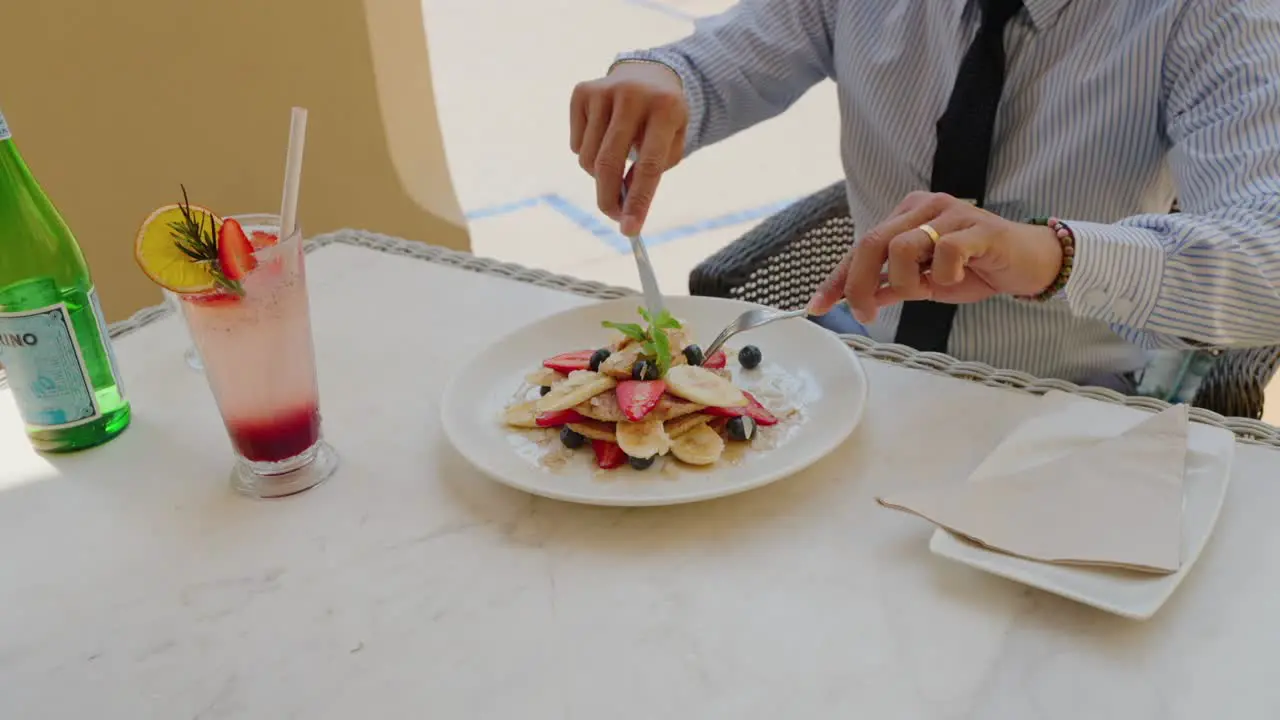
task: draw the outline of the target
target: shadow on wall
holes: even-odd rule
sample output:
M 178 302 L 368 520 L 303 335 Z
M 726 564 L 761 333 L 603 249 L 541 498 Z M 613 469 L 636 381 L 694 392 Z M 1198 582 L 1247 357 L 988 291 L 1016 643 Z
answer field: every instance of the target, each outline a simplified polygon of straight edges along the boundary
M 85 3 L 74 0 L 44 0 L 7 5 L 3 22 L 22 31 L 0 43 L 0 67 L 9 68 L 0 84 L 0 106 L 32 171 L 68 221 L 84 249 L 111 321 L 160 301 L 160 294 L 132 262 L 132 243 L 139 224 L 154 207 L 180 200 L 179 182 L 185 184 L 193 201 L 224 214 L 275 210 L 279 207 L 290 106 L 305 106 L 310 110 L 299 219 L 308 236 L 344 227 L 358 227 L 465 250 L 470 242 L 449 174 L 435 110 L 425 33 L 418 0 L 272 0 L 227 0 L 217 3 L 175 3 L 164 0 L 132 0 L 126 3 Z M 234 46 L 253 50 L 228 52 L 227 38 L 234 38 Z

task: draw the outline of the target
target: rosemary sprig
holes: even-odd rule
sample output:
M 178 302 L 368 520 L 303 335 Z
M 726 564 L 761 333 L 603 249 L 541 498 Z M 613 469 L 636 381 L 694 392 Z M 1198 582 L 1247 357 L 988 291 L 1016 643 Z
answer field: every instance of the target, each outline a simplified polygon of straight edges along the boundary
M 244 292 L 240 283 L 227 277 L 220 268 L 218 251 L 217 230 L 212 215 L 206 212 L 198 218 L 191 209 L 185 186 L 180 184 L 184 200 L 179 206 L 183 217 L 181 221 L 170 222 L 169 226 L 177 248 L 194 262 L 205 264 L 217 285 L 225 290 L 238 296 L 243 296 Z

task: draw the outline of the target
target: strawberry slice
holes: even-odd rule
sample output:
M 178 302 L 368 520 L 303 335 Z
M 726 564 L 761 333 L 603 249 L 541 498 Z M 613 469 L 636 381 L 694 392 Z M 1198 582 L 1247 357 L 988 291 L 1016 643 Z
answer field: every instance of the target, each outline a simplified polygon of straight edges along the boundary
M 277 245 L 280 237 L 275 233 L 259 230 L 254 230 L 250 236 L 250 241 L 256 252 Z M 282 256 L 275 256 L 269 263 L 265 270 L 279 276 L 283 271 L 285 258 Z
M 579 370 L 588 370 L 593 350 L 583 350 L 557 355 L 544 361 L 543 365 L 548 368 L 566 374 Z
M 239 302 L 240 298 L 236 295 L 225 291 L 217 291 L 198 295 L 183 296 L 181 301 L 196 305 L 206 307 L 214 307 L 231 305 Z
M 575 410 L 570 409 L 548 412 L 537 415 L 534 422 L 540 427 L 559 427 L 569 423 L 580 423 L 587 419 Z
M 619 467 L 627 462 L 626 454 L 622 450 L 617 444 L 611 442 L 600 440 L 592 440 L 592 446 L 598 467 L 608 470 Z
M 238 280 L 256 268 L 257 261 L 254 255 L 254 248 L 245 234 L 241 225 L 234 219 L 229 218 L 224 220 L 219 231 L 217 244 L 219 269 L 229 280 Z
M 632 422 L 640 422 L 651 411 L 656 407 L 666 390 L 666 383 L 660 380 L 650 381 L 627 380 L 619 383 L 616 388 L 616 399 L 625 417 Z
M 739 407 L 708 407 L 703 410 L 706 414 L 728 418 L 746 415 L 752 418 L 759 426 L 769 426 L 777 423 L 778 419 L 753 396 L 748 392 L 742 391 L 748 400 L 748 405 Z
M 255 250 L 260 250 L 266 247 L 277 245 L 279 238 L 277 234 L 259 230 L 251 232 L 250 241 Z
M 714 354 L 704 360 L 702 367 L 709 369 L 722 369 L 726 367 L 727 361 L 727 355 L 722 349 L 716 351 Z

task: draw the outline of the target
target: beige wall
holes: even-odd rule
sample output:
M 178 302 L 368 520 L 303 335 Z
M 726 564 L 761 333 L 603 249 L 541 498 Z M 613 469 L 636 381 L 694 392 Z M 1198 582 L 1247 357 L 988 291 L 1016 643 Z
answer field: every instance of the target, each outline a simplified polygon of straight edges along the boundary
M 290 106 L 306 106 L 310 112 L 299 217 L 308 236 L 341 227 L 358 227 L 461 249 L 470 245 L 448 172 L 435 111 L 418 0 L 40 0 L 5 4 L 3 23 L 12 30 L 0 45 L 0 103 L 23 155 L 78 237 L 100 289 L 108 319 L 117 320 L 161 297 L 132 262 L 132 242 L 139 224 L 154 207 L 180 199 L 179 182 L 186 185 L 192 201 L 224 214 L 279 209 Z

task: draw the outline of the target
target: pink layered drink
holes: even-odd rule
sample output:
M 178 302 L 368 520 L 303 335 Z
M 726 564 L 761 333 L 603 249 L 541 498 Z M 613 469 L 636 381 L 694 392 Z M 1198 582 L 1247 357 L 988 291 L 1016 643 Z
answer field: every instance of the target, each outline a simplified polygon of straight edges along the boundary
M 265 215 L 235 216 L 255 246 L 253 266 L 237 278 L 242 294 L 220 290 L 207 294 L 181 296 L 182 306 L 193 340 L 198 348 L 216 402 L 236 452 L 254 474 L 265 475 L 288 473 L 311 462 L 321 442 L 318 388 L 305 277 L 305 264 L 300 231 L 291 237 L 278 239 L 278 217 Z

